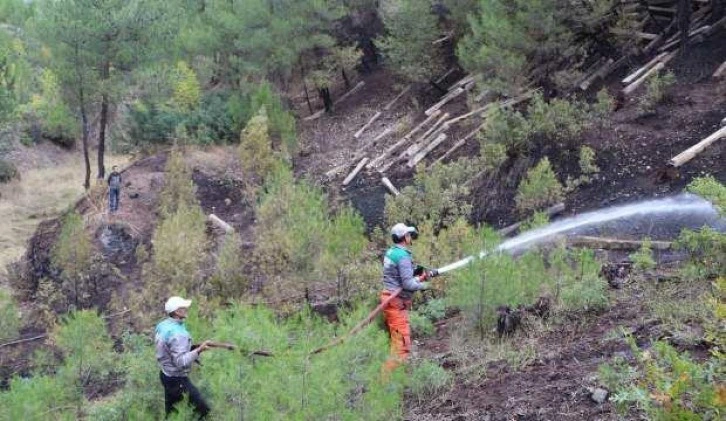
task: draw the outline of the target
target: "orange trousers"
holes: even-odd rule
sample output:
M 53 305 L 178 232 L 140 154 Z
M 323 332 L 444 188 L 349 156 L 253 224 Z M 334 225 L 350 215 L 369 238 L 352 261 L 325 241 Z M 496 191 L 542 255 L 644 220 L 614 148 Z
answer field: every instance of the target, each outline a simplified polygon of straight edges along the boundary
M 395 296 L 383 309 L 383 315 L 390 334 L 390 350 L 391 354 L 384 366 L 384 371 L 390 373 L 402 363 L 406 361 L 410 354 L 411 348 L 411 338 L 408 311 L 411 307 L 412 303 L 411 299 L 402 299 Z M 387 299 L 392 293 L 388 291 L 383 291 L 380 297 L 381 301 Z

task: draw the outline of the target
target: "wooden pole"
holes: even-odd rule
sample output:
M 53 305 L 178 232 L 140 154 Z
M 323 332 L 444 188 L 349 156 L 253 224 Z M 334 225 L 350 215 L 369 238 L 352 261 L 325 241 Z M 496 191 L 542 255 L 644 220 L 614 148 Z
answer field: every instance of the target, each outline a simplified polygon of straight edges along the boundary
M 431 115 L 433 112 L 438 110 L 458 96 L 465 92 L 465 89 L 460 87 L 455 89 L 455 90 L 444 96 L 441 100 L 425 111 L 425 115 Z
M 405 151 L 401 154 L 400 159 L 412 156 L 421 148 L 422 144 L 445 120 L 449 118 L 449 113 L 446 113 L 441 116 L 439 120 L 435 123 L 423 134 Z
M 218 227 L 222 229 L 227 233 L 232 233 L 235 231 L 233 227 L 229 224 L 224 221 L 220 218 L 213 214 L 209 214 L 208 216 L 208 220 Z
M 725 62 L 721 64 L 713 74 L 713 78 L 720 78 L 725 75 L 726 75 L 726 60 Z
M 382 177 L 382 182 L 384 185 L 389 191 L 389 192 L 395 196 L 399 196 L 400 192 L 392 183 L 387 177 Z
M 434 119 L 440 114 L 440 110 L 438 110 L 429 116 L 415 127 L 408 133 L 403 137 L 409 139 L 413 137 L 416 132 L 417 132 L 424 126 Z
M 701 141 L 684 151 L 674 157 L 669 161 L 669 165 L 677 168 L 685 164 L 709 146 L 719 140 L 726 137 L 726 127 L 723 127 Z
M 594 72 L 582 82 L 579 86 L 581 90 L 586 91 L 590 86 L 596 80 L 608 71 L 609 67 L 613 65 L 614 60 L 611 58 L 606 61 L 606 63 Z
M 450 149 L 446 151 L 444 155 L 443 155 L 434 162 L 437 163 L 441 162 L 452 154 L 467 142 L 471 138 L 484 128 L 485 123 L 483 123 L 469 133 L 463 138 L 455 143 Z
M 349 332 L 325 345 L 312 351 L 311 354 L 318 354 L 326 350 L 343 342 L 355 334 L 368 324 L 387 306 L 389 302 L 395 298 L 401 293 L 402 289 L 399 288 L 394 291 L 384 300 L 362 321 L 352 328 Z
M 358 164 L 352 172 L 347 176 L 343 182 L 343 186 L 347 186 L 363 168 L 368 161 L 368 157 L 364 157 Z
M 650 61 L 626 77 L 622 80 L 622 84 L 627 85 L 634 81 L 644 73 L 654 66 L 664 57 L 669 54 L 666 52 L 664 52 L 659 54 Z
M 413 168 L 432 151 L 442 143 L 446 140 L 447 136 L 445 133 L 442 133 L 432 141 L 422 150 L 409 160 L 407 164 L 408 168 Z
M 45 338 L 47 337 L 47 334 L 43 334 L 32 337 L 23 339 L 14 340 L 6 343 L 0 344 L 0 348 L 29 342 Z
M 665 63 L 662 61 L 658 63 L 639 78 L 623 89 L 623 94 L 627 96 L 633 93 L 639 87 L 643 84 L 645 80 L 665 67 Z
M 377 112 L 376 112 L 374 116 L 370 119 L 368 121 L 365 125 L 354 134 L 354 138 L 359 138 L 367 128 L 369 128 L 371 124 L 373 124 L 382 114 L 383 113 L 379 111 Z
M 389 111 L 398 100 L 412 89 L 412 85 L 410 85 L 404 89 L 395 97 L 389 103 L 384 106 L 384 111 Z

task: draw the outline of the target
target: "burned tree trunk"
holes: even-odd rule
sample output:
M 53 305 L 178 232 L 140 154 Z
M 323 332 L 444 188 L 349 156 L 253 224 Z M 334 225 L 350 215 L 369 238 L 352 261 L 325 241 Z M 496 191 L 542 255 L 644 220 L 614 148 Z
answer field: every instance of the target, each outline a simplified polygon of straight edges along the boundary
M 319 89 L 319 95 L 322 100 L 324 104 L 325 112 L 328 113 L 332 112 L 332 106 L 333 104 L 330 96 L 330 92 L 328 87 L 324 87 Z
M 688 44 L 690 29 L 690 24 L 692 9 L 692 5 L 690 0 L 679 0 L 677 7 L 677 25 L 680 32 L 680 41 L 681 47 L 682 52 L 686 50 Z
M 345 89 L 348 90 L 350 89 L 351 84 L 349 79 L 344 68 L 343 69 L 342 67 L 341 72 L 345 85 Z

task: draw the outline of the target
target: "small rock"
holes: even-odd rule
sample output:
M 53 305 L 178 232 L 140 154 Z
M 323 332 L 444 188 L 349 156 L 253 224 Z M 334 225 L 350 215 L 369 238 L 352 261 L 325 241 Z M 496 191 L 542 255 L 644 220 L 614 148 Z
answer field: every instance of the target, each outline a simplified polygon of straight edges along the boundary
M 598 404 L 602 404 L 603 403 L 607 400 L 609 392 L 605 389 L 601 388 L 591 388 L 593 389 L 589 389 L 591 393 L 591 399 Z
M 128 196 L 131 199 L 135 199 L 139 197 L 139 193 L 137 192 L 131 192 L 133 193 L 129 193 Z
M 230 198 L 225 198 L 224 201 L 225 205 L 230 206 L 232 202 Z

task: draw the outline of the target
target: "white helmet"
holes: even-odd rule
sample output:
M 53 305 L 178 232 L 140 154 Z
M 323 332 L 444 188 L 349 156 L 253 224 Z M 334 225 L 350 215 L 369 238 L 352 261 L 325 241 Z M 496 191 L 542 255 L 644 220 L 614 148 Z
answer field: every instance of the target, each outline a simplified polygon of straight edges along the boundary
M 172 313 L 180 308 L 187 308 L 191 306 L 192 300 L 187 300 L 177 296 L 175 296 L 168 299 L 165 304 L 165 312 L 168 314 Z

